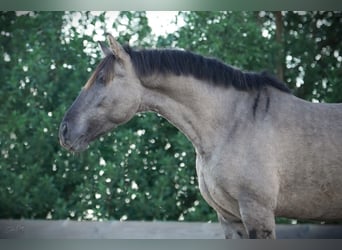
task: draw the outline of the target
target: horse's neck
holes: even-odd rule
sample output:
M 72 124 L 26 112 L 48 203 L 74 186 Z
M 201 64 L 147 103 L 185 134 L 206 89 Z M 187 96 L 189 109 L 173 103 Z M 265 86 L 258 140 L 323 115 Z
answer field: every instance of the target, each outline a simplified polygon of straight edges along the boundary
M 232 88 L 227 89 L 211 85 L 200 81 L 191 77 L 181 76 L 174 76 L 162 77 L 153 77 L 143 80 L 145 86 L 141 109 L 140 111 L 153 111 L 158 113 L 164 117 L 184 133 L 193 144 L 199 153 L 211 152 L 214 147 L 218 146 L 217 144 L 222 138 L 222 133 L 226 132 L 229 125 L 229 117 L 231 118 L 230 112 L 233 112 L 234 107 L 233 102 L 236 102 L 237 96 L 232 92 L 236 91 Z

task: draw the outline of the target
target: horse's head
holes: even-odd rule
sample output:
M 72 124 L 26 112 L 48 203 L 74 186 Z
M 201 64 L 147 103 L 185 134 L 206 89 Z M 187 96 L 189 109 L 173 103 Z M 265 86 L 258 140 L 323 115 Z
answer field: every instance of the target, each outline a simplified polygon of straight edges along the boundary
M 89 143 L 105 133 L 119 125 L 124 123 L 131 119 L 138 110 L 142 94 L 142 87 L 133 67 L 130 57 L 118 42 L 110 35 L 107 36 L 110 46 L 109 48 L 102 44 L 100 44 L 105 57 L 97 67 L 95 71 L 81 91 L 79 95 L 72 105 L 66 113 L 60 126 L 59 137 L 61 145 L 67 149 L 73 151 L 81 151 L 86 149 Z

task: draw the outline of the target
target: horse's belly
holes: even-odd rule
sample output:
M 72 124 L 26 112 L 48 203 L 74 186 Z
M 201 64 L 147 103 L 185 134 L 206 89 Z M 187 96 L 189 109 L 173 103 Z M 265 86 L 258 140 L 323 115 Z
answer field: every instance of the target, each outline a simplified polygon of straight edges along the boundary
M 275 213 L 276 216 L 298 219 L 317 220 L 338 220 L 342 219 L 342 191 L 336 192 L 339 190 L 330 190 L 312 189 L 310 190 L 304 190 L 301 192 L 295 192 L 291 193 L 287 191 L 285 194 L 281 192 L 278 194 L 278 198 L 277 207 Z
M 337 147 L 339 152 L 335 149 L 321 147 L 315 148 L 311 145 L 312 151 L 308 151 L 303 148 L 294 148 L 298 153 L 292 153 L 295 157 L 291 160 L 282 160 L 287 164 L 280 167 L 279 176 L 279 191 L 277 199 L 277 204 L 276 215 L 286 217 L 302 219 L 325 220 L 329 220 L 342 219 L 342 159 L 341 155 L 342 145 Z
M 291 206 L 293 207 L 287 207 L 277 208 L 275 215 L 275 216 L 280 217 L 284 217 L 293 219 L 312 220 L 320 221 L 335 220 L 342 220 L 342 216 L 341 212 L 342 208 L 338 207 L 334 208 L 334 207 L 329 208 L 325 207 L 319 207 L 314 209 L 314 211 L 311 210 L 307 211 L 304 210 L 303 207 L 295 206 Z

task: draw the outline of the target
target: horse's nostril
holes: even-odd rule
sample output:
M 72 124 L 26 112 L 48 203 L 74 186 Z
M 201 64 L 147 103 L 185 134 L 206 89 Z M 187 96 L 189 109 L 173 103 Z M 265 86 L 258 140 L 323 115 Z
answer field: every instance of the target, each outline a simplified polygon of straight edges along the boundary
M 67 127 L 67 123 L 65 121 L 61 126 L 61 131 L 60 131 L 62 136 L 65 137 L 67 133 L 68 129 Z

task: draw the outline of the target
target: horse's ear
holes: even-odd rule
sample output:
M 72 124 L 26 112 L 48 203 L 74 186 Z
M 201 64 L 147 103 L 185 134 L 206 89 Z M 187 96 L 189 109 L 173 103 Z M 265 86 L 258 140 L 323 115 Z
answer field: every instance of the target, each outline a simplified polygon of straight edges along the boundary
M 115 56 L 117 58 L 124 60 L 127 58 L 127 54 L 123 48 L 115 39 L 111 34 L 107 33 L 107 38 L 109 45 L 110 43 L 110 48 L 112 52 Z
M 101 49 L 104 55 L 105 56 L 112 55 L 113 53 L 106 45 L 104 42 L 98 41 L 100 42 L 98 42 Z

